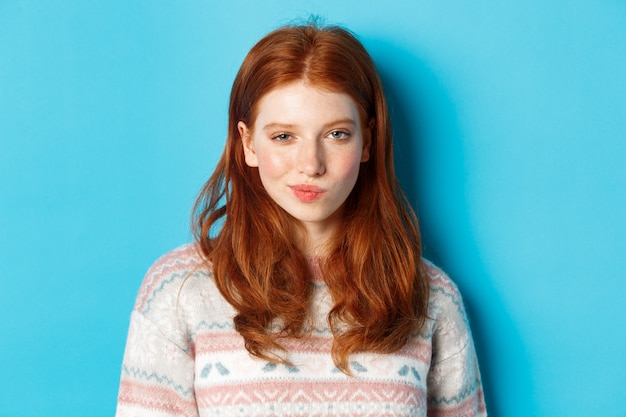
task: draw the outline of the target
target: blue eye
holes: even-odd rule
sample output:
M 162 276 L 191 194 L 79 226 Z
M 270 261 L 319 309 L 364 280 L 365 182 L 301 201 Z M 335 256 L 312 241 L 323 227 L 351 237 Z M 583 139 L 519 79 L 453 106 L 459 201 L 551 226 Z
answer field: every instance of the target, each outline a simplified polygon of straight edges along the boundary
M 272 139 L 279 141 L 286 141 L 290 139 L 291 137 L 291 135 L 284 133 L 280 133 L 280 134 L 273 136 Z
M 344 131 L 332 131 L 329 136 L 334 139 L 344 139 L 348 137 L 349 135 L 349 133 Z

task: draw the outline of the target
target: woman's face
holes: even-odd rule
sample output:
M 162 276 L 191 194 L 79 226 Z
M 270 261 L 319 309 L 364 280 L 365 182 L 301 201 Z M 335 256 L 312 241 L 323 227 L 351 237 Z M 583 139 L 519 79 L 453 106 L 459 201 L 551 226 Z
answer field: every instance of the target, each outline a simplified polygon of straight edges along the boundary
M 239 121 L 238 128 L 242 138 L 247 166 L 258 168 L 261 181 L 269 196 L 282 208 L 292 216 L 303 223 L 310 237 L 328 235 L 341 222 L 343 205 L 356 183 L 361 163 L 369 159 L 369 134 L 364 136 L 357 106 L 351 97 L 345 94 L 326 91 L 302 82 L 298 82 L 275 88 L 258 101 L 256 118 L 251 126 Z

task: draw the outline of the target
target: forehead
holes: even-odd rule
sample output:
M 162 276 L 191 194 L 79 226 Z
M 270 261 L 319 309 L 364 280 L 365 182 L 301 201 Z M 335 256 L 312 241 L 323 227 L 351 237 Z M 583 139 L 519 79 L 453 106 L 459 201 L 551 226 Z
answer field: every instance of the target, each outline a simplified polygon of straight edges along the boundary
M 319 118 L 330 118 L 339 116 L 353 119 L 356 124 L 360 122 L 359 107 L 349 94 L 321 88 L 304 82 L 296 82 L 274 88 L 260 98 L 256 106 L 254 122 L 259 121 L 266 122 L 270 119 L 291 120 L 295 121 L 312 122 Z

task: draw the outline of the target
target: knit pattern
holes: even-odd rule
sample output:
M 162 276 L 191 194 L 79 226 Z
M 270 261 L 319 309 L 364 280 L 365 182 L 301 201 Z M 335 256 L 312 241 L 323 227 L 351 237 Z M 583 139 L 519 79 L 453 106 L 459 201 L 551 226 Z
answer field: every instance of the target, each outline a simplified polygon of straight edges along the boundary
M 122 370 L 117 410 L 118 417 L 135 416 L 252 416 L 256 417 L 313 416 L 397 417 L 404 416 L 485 416 L 486 412 L 477 361 L 462 300 L 454 283 L 435 266 L 428 264 L 431 291 L 428 319 L 423 329 L 400 350 L 392 354 L 360 353 L 350 357 L 351 377 L 336 369 L 330 355 L 332 336 L 326 319 L 333 302 L 315 264 L 310 264 L 315 276 L 310 324 L 313 330 L 306 338 L 281 340 L 291 367 L 251 357 L 245 349 L 244 342 L 233 326 L 234 310 L 222 297 L 213 282 L 210 267 L 198 253 L 196 245 L 186 245 L 163 256 L 149 270 L 140 289 L 132 315 Z

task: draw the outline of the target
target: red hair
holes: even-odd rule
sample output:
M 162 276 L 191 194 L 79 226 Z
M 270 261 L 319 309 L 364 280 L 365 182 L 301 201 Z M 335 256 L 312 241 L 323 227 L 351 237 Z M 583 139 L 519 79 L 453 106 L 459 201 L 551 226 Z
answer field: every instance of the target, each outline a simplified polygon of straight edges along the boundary
M 336 366 L 346 372 L 349 355 L 358 352 L 391 353 L 403 347 L 411 335 L 420 330 L 426 318 L 428 299 L 428 281 L 421 255 L 421 246 L 417 220 L 398 184 L 394 169 L 391 126 L 382 85 L 372 59 L 358 40 L 344 28 L 305 25 L 280 28 L 261 39 L 248 53 L 234 81 L 230 99 L 228 135 L 224 151 L 213 174 L 203 188 L 194 207 L 193 232 L 205 257 L 212 262 L 215 282 L 221 293 L 237 312 L 234 321 L 235 329 L 244 337 L 246 349 L 253 355 L 272 361 L 288 363 L 276 352 L 281 350 L 280 337 L 303 337 L 310 302 L 311 280 L 307 260 L 293 242 L 296 228 L 302 226 L 269 198 L 261 183 L 257 168 L 247 167 L 237 125 L 239 121 L 253 125 L 259 100 L 275 88 L 297 81 L 304 81 L 319 88 L 348 94 L 358 105 L 363 132 L 371 139 L 369 160 L 361 164 L 358 180 L 346 202 L 344 223 L 327 245 L 328 255 L 320 263 L 323 277 L 335 302 L 328 319 L 334 335 L 332 354 Z

